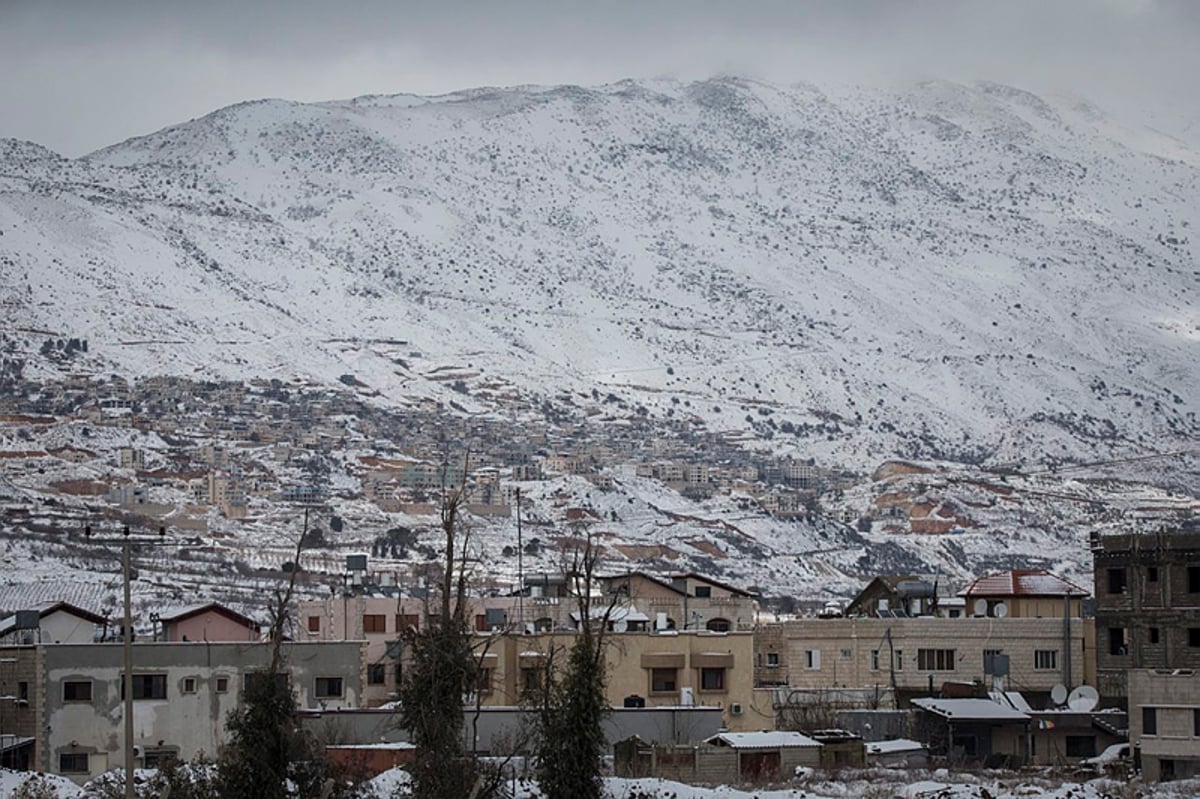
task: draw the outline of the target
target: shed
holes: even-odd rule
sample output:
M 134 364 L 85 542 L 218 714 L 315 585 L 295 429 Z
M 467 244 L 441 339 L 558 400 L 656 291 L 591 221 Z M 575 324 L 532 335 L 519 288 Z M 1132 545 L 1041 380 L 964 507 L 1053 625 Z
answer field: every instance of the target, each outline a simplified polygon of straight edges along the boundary
M 821 766 L 822 743 L 799 732 L 785 731 L 764 731 L 760 732 L 722 733 L 707 739 L 706 743 L 719 747 L 729 747 L 737 752 L 737 771 L 741 779 L 748 782 L 777 782 L 782 774 L 792 774 L 796 768 L 801 766 L 817 768 Z
M 1013 765 L 1025 762 L 1030 748 L 1030 715 L 989 699 L 969 698 L 955 699 L 917 698 L 911 703 L 922 711 L 917 723 L 921 736 L 928 742 L 931 755 L 947 758 L 953 762 L 979 762 L 992 765 Z
M 926 768 L 928 761 L 928 748 L 922 743 L 908 739 L 897 739 L 893 740 L 872 742 L 866 744 L 866 753 L 868 765 L 876 767 L 897 768 Z
M 850 768 L 866 768 L 866 750 L 862 736 L 843 729 L 825 729 L 809 732 L 812 738 L 821 744 L 820 757 L 821 767 L 825 769 Z
M 382 742 L 380 743 L 353 745 L 327 745 L 325 749 L 327 758 L 345 768 L 347 772 L 363 779 L 374 777 L 393 768 L 414 763 L 416 751 L 415 744 L 407 742 Z

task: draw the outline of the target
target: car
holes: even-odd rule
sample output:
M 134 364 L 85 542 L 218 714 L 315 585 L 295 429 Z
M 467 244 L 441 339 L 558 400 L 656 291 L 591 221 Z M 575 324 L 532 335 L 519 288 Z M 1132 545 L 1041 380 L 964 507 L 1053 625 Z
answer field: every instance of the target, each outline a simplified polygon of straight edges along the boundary
M 1124 770 L 1132 764 L 1132 755 L 1129 743 L 1117 743 L 1109 746 L 1098 755 L 1080 761 L 1080 769 L 1103 773 L 1111 773 Z

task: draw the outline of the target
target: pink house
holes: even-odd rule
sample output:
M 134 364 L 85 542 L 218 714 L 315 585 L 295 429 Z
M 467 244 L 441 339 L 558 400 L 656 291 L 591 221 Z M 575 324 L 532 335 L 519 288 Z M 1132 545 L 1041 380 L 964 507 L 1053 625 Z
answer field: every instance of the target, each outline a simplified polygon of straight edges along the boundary
M 171 642 L 188 641 L 232 642 L 237 641 L 257 641 L 261 639 L 259 624 L 252 619 L 217 603 L 208 603 L 176 609 L 160 615 L 159 619 L 163 626 L 163 640 Z

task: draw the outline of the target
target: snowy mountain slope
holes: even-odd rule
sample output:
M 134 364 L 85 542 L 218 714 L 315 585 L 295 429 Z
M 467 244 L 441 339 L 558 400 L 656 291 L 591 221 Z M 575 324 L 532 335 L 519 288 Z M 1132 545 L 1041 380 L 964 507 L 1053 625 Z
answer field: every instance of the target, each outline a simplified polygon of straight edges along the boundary
M 0 292 L 6 333 L 24 335 L 37 369 L 36 348 L 46 333 L 86 337 L 92 364 L 134 374 L 356 377 L 389 402 L 446 394 L 431 373 L 447 365 L 505 377 L 529 392 L 612 392 L 655 414 L 692 413 L 720 428 L 747 427 L 819 459 L 867 467 L 892 454 L 1005 463 L 1170 449 L 1195 441 L 1200 333 L 1193 231 L 1200 220 L 1200 152 L 1150 131 L 1127 131 L 1087 104 L 1051 102 L 1006 86 L 925 83 L 900 92 L 717 80 L 695 83 L 628 81 L 601 87 L 479 89 L 436 98 L 376 97 L 309 105 L 277 101 L 247 103 L 70 161 L 28 143 L 0 144 Z

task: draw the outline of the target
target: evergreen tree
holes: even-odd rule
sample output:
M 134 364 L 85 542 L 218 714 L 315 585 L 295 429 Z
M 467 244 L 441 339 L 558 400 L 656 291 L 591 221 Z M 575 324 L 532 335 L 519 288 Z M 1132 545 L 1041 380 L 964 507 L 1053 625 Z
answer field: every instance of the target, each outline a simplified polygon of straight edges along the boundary
M 592 590 L 598 557 L 589 534 L 584 549 L 576 551 L 574 561 L 567 569 L 580 614 L 580 631 L 570 649 L 565 671 L 555 675 L 554 652 L 550 655 L 538 716 L 539 735 L 537 773 L 542 794 L 549 799 L 600 799 L 602 787 L 600 776 L 601 762 L 606 745 L 602 724 L 608 708 L 605 696 L 604 649 L 608 623 L 617 599 L 613 596 L 601 614 L 594 614 Z
M 544 703 L 540 715 L 540 740 L 538 752 L 537 774 L 542 794 L 549 799 L 599 799 L 601 793 L 600 766 L 606 743 L 602 725 L 607 709 L 604 693 L 603 664 L 598 642 L 593 636 L 581 634 L 571 647 L 566 669 L 560 681 L 547 680 Z

